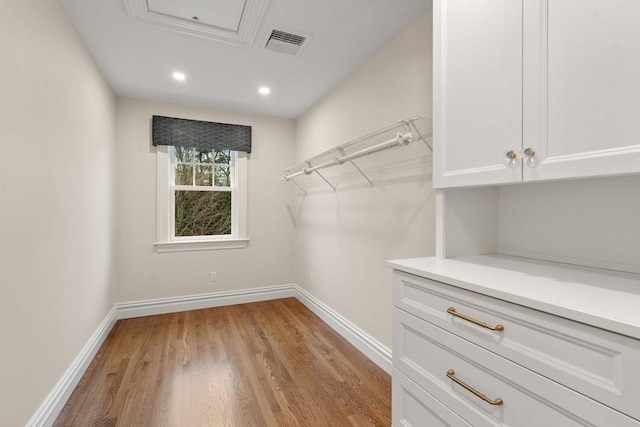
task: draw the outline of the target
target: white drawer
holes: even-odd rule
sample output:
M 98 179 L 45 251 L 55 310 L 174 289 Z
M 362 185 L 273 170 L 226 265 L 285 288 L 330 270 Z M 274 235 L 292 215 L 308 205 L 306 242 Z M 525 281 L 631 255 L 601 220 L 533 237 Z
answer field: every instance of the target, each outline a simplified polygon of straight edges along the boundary
M 396 271 L 394 275 L 394 305 L 423 319 L 592 398 L 640 420 L 640 381 L 638 377 L 640 370 L 640 341 L 635 339 L 458 288 L 442 283 Z M 454 307 L 455 311 L 493 326 L 500 325 L 505 326 L 503 331 L 489 330 L 447 312 L 448 307 Z
M 612 427 L 639 427 L 640 422 L 535 373 L 429 323 L 394 307 L 393 365 L 435 398 L 473 426 L 552 427 L 591 426 Z M 493 405 L 484 401 L 451 380 L 447 375 L 448 370 L 455 370 L 455 376 L 491 399 L 502 399 L 503 405 Z
M 445 406 L 396 369 L 394 368 L 392 377 L 393 381 L 392 424 L 396 427 L 408 427 L 412 426 L 417 427 L 422 427 L 426 426 L 431 427 L 449 426 L 454 427 L 470 427 L 472 426 L 464 421 Z

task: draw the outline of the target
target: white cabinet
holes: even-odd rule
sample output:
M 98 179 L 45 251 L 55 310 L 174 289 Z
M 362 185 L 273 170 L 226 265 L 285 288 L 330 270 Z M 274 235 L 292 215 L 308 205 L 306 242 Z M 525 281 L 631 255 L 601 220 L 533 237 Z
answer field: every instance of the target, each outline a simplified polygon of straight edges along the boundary
M 593 0 L 575 1 L 553 0 L 498 0 L 464 1 L 434 1 L 434 187 L 439 188 L 488 185 L 515 182 L 640 173 L 640 2 L 633 0 Z M 505 154 L 510 151 L 519 154 L 510 169 Z M 529 147 L 535 154 L 534 162 L 525 161 L 524 152 Z
M 632 173 L 640 171 L 640 2 L 633 0 L 599 0 L 569 1 L 524 1 L 524 106 L 523 147 L 531 147 L 536 151 L 540 164 L 534 168 L 523 166 L 524 181 Z
M 522 1 L 496 1 L 458 0 L 449 2 L 434 1 L 434 144 L 434 187 L 494 184 L 498 182 L 513 182 L 521 180 L 521 170 L 508 168 L 504 154 L 509 151 L 519 151 L 522 144 Z
M 434 187 L 438 189 L 436 207 L 436 257 L 389 261 L 394 271 L 393 359 L 394 369 L 394 424 L 415 426 L 422 417 L 435 425 L 538 426 L 640 426 L 640 264 L 639 260 L 640 216 L 640 0 L 434 0 Z M 517 186 L 499 185 L 526 182 Z
M 471 427 L 471 425 L 465 422 L 452 411 L 395 368 L 393 374 L 393 406 L 392 411 L 393 425 L 407 427 L 421 427 L 425 426 L 434 427 Z
M 640 426 L 640 314 L 639 276 L 549 262 L 530 262 L 520 258 L 500 256 L 478 256 L 454 259 L 421 258 L 391 261 L 387 264 L 394 268 L 393 303 L 394 424 L 427 425 L 432 424 L 414 424 L 412 420 L 441 413 L 454 421 L 443 425 L 500 426 Z M 608 284 L 589 295 L 594 284 L 603 282 Z

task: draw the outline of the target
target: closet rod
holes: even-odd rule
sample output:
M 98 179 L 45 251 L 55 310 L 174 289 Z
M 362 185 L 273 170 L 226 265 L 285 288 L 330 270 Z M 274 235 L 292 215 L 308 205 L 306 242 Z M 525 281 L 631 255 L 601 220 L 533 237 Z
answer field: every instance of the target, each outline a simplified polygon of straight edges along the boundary
M 413 141 L 413 136 L 411 132 L 403 133 L 405 134 L 398 133 L 395 138 L 389 140 L 363 149 L 347 155 L 341 157 L 337 160 L 341 163 L 351 160 L 379 151 L 396 146 L 405 146 Z
M 403 134 L 397 133 L 396 137 L 369 147 L 365 148 L 343 156 L 338 156 L 333 159 L 309 168 L 303 168 L 302 170 L 292 174 L 284 175 L 282 179 L 287 181 L 293 178 L 304 174 L 308 175 L 317 170 L 328 167 L 341 164 L 369 154 L 396 146 L 406 146 L 414 140 L 411 131 Z

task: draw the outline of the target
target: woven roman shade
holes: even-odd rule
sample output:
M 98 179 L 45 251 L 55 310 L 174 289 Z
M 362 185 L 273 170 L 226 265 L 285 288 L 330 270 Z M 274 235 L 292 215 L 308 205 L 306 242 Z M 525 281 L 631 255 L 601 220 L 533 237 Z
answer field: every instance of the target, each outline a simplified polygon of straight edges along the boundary
M 251 152 L 252 134 L 251 126 L 240 125 L 175 118 L 154 115 L 152 122 L 152 142 L 154 146 L 163 145 L 222 150 L 229 150 Z

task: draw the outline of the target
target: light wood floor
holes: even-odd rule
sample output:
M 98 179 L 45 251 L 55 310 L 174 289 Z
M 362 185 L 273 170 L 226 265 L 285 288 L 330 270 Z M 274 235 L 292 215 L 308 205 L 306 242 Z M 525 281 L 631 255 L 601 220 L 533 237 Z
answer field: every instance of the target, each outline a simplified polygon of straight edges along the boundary
M 295 299 L 287 299 L 122 320 L 116 324 L 56 421 L 55 426 L 150 426 L 194 427 L 221 426 L 391 426 L 391 378 Z

